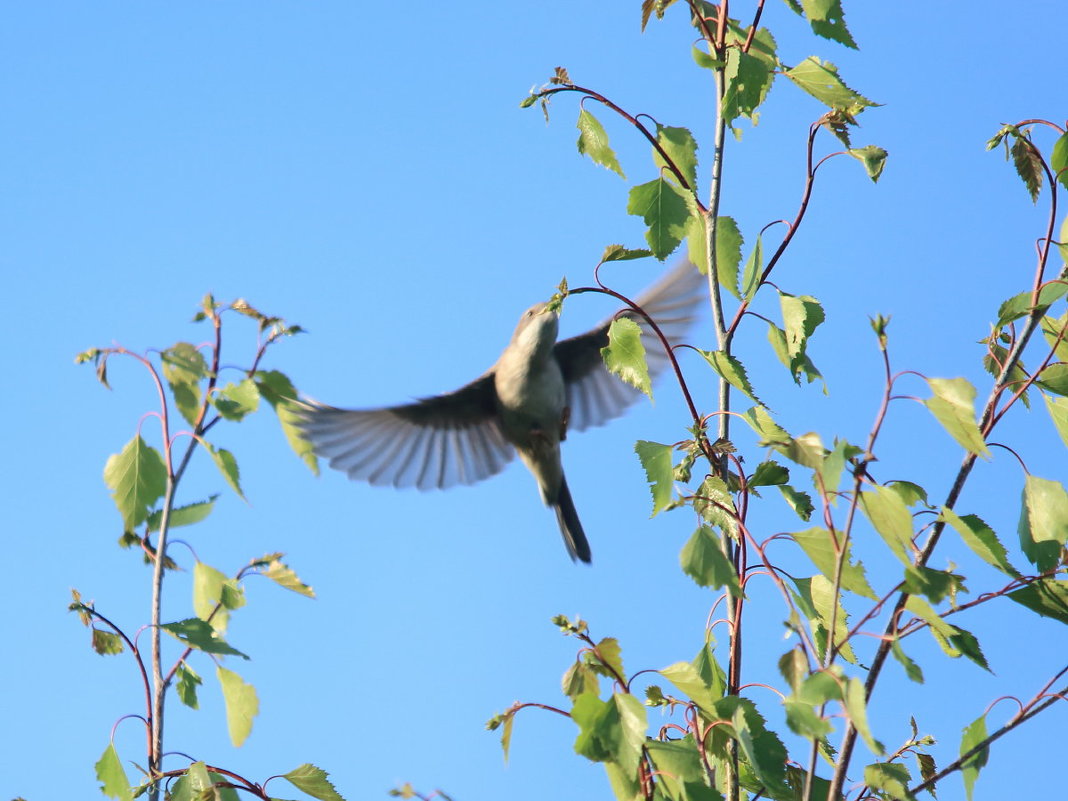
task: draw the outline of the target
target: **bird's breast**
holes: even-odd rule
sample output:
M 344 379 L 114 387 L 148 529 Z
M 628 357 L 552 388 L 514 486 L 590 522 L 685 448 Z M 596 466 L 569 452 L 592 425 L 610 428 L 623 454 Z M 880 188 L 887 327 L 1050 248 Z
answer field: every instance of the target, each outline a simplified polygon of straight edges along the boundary
M 566 400 L 564 379 L 559 367 L 554 359 L 538 362 L 514 359 L 502 359 L 495 372 L 495 386 L 505 430 L 509 439 L 517 445 L 527 440 L 531 432 L 537 432 L 540 437 L 547 437 L 552 441 L 558 441 Z

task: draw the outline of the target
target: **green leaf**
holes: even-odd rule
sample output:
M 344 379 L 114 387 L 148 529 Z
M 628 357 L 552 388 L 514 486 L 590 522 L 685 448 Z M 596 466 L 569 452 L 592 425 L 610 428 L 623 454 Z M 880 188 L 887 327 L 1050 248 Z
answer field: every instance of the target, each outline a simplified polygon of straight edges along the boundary
M 717 682 L 714 673 L 707 677 L 703 676 L 693 663 L 679 662 L 657 671 L 669 681 L 690 700 L 708 714 L 712 711 L 716 702 L 722 695 L 724 687 L 722 682 Z
M 306 763 L 282 776 L 301 791 L 321 801 L 344 801 L 343 797 L 338 793 L 328 778 L 327 772 L 309 763 Z
M 975 782 L 981 769 L 987 764 L 989 753 L 989 747 L 983 747 L 970 757 L 962 764 L 961 771 L 968 801 L 972 799 Z M 960 755 L 963 756 L 971 751 L 988 737 L 984 714 L 964 728 L 960 748 Z
M 172 508 L 168 520 L 169 529 L 194 524 L 206 518 L 213 510 L 215 501 L 219 496 L 213 493 L 208 500 Z M 149 515 L 146 521 L 149 532 L 154 532 L 158 530 L 162 519 L 162 510 L 156 510 Z
M 177 677 L 177 691 L 180 701 L 185 705 L 193 709 L 199 709 L 197 693 L 197 687 L 202 684 L 202 678 L 184 661 L 178 666 Z
M 1039 292 L 1037 304 L 1033 304 L 1034 294 L 1030 291 L 1024 291 L 1005 300 L 999 307 L 996 327 L 1001 328 L 1011 322 L 1029 315 L 1033 312 L 1044 313 L 1054 303 L 1068 293 L 1068 285 L 1060 282 L 1052 282 L 1042 286 Z
M 652 251 L 645 249 L 629 249 L 617 244 L 613 244 L 606 247 L 601 259 L 601 263 L 613 261 L 622 261 L 648 257 L 652 255 Z
M 1060 396 L 1068 396 L 1068 364 L 1062 363 L 1057 363 L 1049 365 L 1041 370 L 1035 383 L 1041 388 Z
M 230 451 L 220 448 L 216 449 L 213 445 L 208 444 L 207 448 L 215 464 L 233 490 L 244 500 L 246 500 L 239 483 L 240 474 L 236 459 Z
M 611 321 L 608 333 L 609 344 L 600 351 L 607 369 L 635 388 L 652 398 L 651 383 L 643 345 L 641 341 L 641 329 L 635 321 L 627 317 L 619 317 Z
M 841 546 L 836 546 L 836 536 L 841 538 L 844 534 L 833 535 L 827 528 L 817 527 L 800 532 L 796 532 L 791 535 L 824 576 L 833 584 L 837 563 L 841 559 L 840 585 L 843 589 L 873 600 L 877 600 L 877 596 L 867 580 L 862 562 L 852 563 L 850 557 L 851 543 L 845 543 L 844 554 L 840 558 Z
M 101 783 L 101 792 L 108 797 L 122 801 L 132 801 L 133 796 L 130 784 L 113 743 L 109 743 L 101 757 L 95 765 L 96 777 Z
M 695 191 L 697 187 L 697 143 L 692 134 L 688 129 L 680 127 L 670 127 L 657 124 L 657 141 L 674 164 L 684 176 L 690 191 Z M 668 167 L 666 163 L 654 147 L 653 152 L 654 163 L 658 167 Z
M 606 637 L 597 643 L 594 650 L 586 652 L 587 662 L 594 671 L 612 680 L 617 680 L 626 676 L 621 655 L 621 648 L 616 638 Z
M 776 734 L 766 728 L 764 718 L 758 713 L 755 705 L 749 699 L 739 698 L 737 707 L 734 712 L 731 719 L 741 751 L 758 780 L 767 788 L 770 798 L 790 797 L 789 789 L 785 786 L 785 767 L 788 757 L 787 751 Z
M 939 603 L 947 597 L 954 599 L 959 591 L 964 590 L 962 576 L 946 571 L 942 571 L 919 565 L 911 565 L 906 568 L 905 575 L 904 590 L 909 593 L 922 595 L 935 604 Z
M 693 198 L 674 183 L 661 176 L 653 181 L 633 187 L 629 194 L 627 212 L 632 215 L 641 216 L 648 227 L 646 239 L 655 257 L 662 261 L 676 249 L 686 234 L 686 226 L 693 210 Z
M 249 657 L 228 645 L 218 634 L 211 625 L 198 618 L 190 618 L 173 623 L 162 624 L 161 628 L 174 636 L 188 646 L 213 654 L 239 656 L 247 660 Z
M 1033 582 L 1022 588 L 1009 593 L 1007 597 L 1041 615 L 1068 625 L 1068 581 L 1045 578 Z
M 232 744 L 239 748 L 245 741 L 251 732 L 253 719 L 259 712 L 258 700 L 254 687 L 244 681 L 238 674 L 223 668 L 220 664 L 217 668 L 217 674 L 223 693 L 226 709 L 228 730 Z
M 882 792 L 886 796 L 879 796 L 901 801 L 915 801 L 915 797 L 908 791 L 908 785 L 912 779 L 906 766 L 899 763 L 877 762 L 865 767 L 864 772 L 864 781 L 871 789 Z
M 229 383 L 212 396 L 213 405 L 226 420 L 239 421 L 249 414 L 257 410 L 260 396 L 256 383 L 250 378 L 246 378 L 237 384 Z
M 744 240 L 736 221 L 728 216 L 719 216 L 716 221 L 715 238 L 716 244 L 716 266 L 718 282 L 734 296 L 739 298 L 738 279 L 739 266 L 741 262 L 741 250 Z M 703 262 L 696 262 L 704 273 L 703 265 L 708 262 L 706 258 Z
M 806 371 L 809 383 L 821 376 L 808 359 L 806 353 L 807 343 L 817 327 L 825 320 L 825 313 L 817 300 L 810 296 L 794 296 L 780 291 L 780 300 L 783 316 L 786 353 L 788 360 L 785 365 L 790 369 L 796 383 L 800 384 L 800 374 Z
M 801 5 L 814 33 L 824 38 L 837 42 L 853 49 L 858 48 L 846 26 L 843 11 L 840 0 L 801 0 Z
M 990 668 L 988 662 L 983 654 L 977 639 L 972 633 L 965 629 L 958 627 L 958 632 L 949 638 L 950 642 L 958 651 L 980 667 L 989 672 L 993 672 Z
M 190 425 L 196 425 L 200 412 L 201 404 L 200 381 L 209 374 L 208 366 L 202 353 L 192 343 L 180 342 L 161 353 L 163 373 L 170 387 L 178 410 Z
M 775 77 L 773 67 L 763 57 L 751 52 L 745 52 L 740 48 L 730 48 L 727 52 L 727 62 L 724 72 L 725 84 L 722 117 L 729 126 L 739 117 L 745 117 L 755 125 L 759 119 L 756 111 L 766 98 Z
M 318 460 L 314 453 L 312 443 L 302 436 L 301 431 L 297 424 L 299 420 L 297 396 L 297 391 L 287 376 L 278 371 L 262 371 L 256 373 L 255 379 L 261 396 L 270 404 L 276 413 L 284 434 L 291 448 L 307 465 L 314 475 L 319 475 Z
M 748 257 L 744 269 L 740 291 L 742 298 L 748 301 L 752 299 L 759 287 L 759 282 L 764 270 L 764 265 L 762 253 L 762 237 L 758 236 L 753 248 Z
M 1025 478 L 1024 496 L 1031 538 L 1037 543 L 1054 542 L 1064 546 L 1068 540 L 1068 495 L 1060 482 L 1029 475 Z
M 875 183 L 881 176 L 888 156 L 887 151 L 880 147 L 871 145 L 858 148 L 851 148 L 847 152 L 862 163 L 869 178 Z
M 886 753 L 883 744 L 875 739 L 870 730 L 867 719 L 867 708 L 864 683 L 858 677 L 850 677 L 847 682 L 844 698 L 844 704 L 847 715 L 850 721 L 860 734 L 871 751 L 877 755 Z
M 759 398 L 755 395 L 755 391 L 750 382 L 743 364 L 734 356 L 722 351 L 702 351 L 698 351 L 716 372 L 723 379 L 757 403 L 762 403 Z
M 92 647 L 95 652 L 101 655 L 114 655 L 122 652 L 124 648 L 123 640 L 117 633 L 105 631 L 94 628 L 92 631 Z
M 112 491 L 114 501 L 124 521 L 124 530 L 130 531 L 148 518 L 150 506 L 165 494 L 167 483 L 167 469 L 158 451 L 147 445 L 138 433 L 119 454 L 110 455 L 103 470 L 105 483 Z
M 635 444 L 635 449 L 646 475 L 653 498 L 653 506 L 652 517 L 672 503 L 673 487 L 672 446 L 649 441 L 640 440 Z
M 975 515 L 958 516 L 954 511 L 948 508 L 942 508 L 941 518 L 953 527 L 972 551 L 987 563 L 1010 576 L 1019 578 L 1020 574 L 1009 561 L 1006 550 L 997 537 L 995 533 L 982 519 Z
M 793 440 L 785 430 L 775 423 L 767 409 L 761 405 L 750 408 L 742 414 L 742 417 L 758 435 L 760 439 L 759 446 L 764 447 L 771 445 L 785 445 Z
M 577 753 L 595 762 L 613 762 L 626 771 L 635 771 L 641 757 L 647 724 L 645 708 L 637 698 L 629 694 L 614 693 L 609 700 L 603 702 L 595 696 L 588 694 L 579 696 L 575 701 L 571 714 L 580 731 L 574 746 Z
M 607 134 L 601 123 L 588 111 L 581 109 L 577 124 L 580 134 L 577 142 L 577 146 L 580 153 L 588 156 L 596 163 L 616 173 L 622 178 L 626 177 L 623 172 L 616 156 L 610 146 Z
M 790 474 L 788 469 L 774 461 L 770 460 L 759 464 L 747 481 L 747 485 L 751 487 L 760 486 L 776 486 L 785 484 L 788 482 Z
M 832 732 L 833 728 L 829 721 L 817 713 L 814 707 L 798 701 L 788 699 L 783 702 L 787 725 L 794 733 L 807 739 L 822 739 Z
M 1061 183 L 1064 188 L 1068 189 L 1068 132 L 1061 135 L 1054 144 L 1050 159 L 1050 167 L 1055 176 L 1055 179 Z
M 891 647 L 891 653 L 895 658 L 903 667 L 908 678 L 915 683 L 924 684 L 923 672 L 919 665 L 910 658 L 900 646 L 900 641 L 895 639 Z
M 666 741 L 648 740 L 646 744 L 647 753 L 658 773 L 658 790 L 664 791 L 664 797 L 684 801 L 722 801 L 722 796 L 705 783 L 702 759 L 692 735 L 679 740 Z
M 790 357 L 786 333 L 771 321 L 767 321 L 768 329 L 768 339 L 774 352 L 781 363 L 790 371 L 795 383 L 800 384 L 800 375 L 804 374 L 808 384 L 818 379 L 822 379 L 822 375 L 812 362 L 805 352 L 794 357 Z M 823 389 L 826 395 L 826 384 Z
M 1031 518 L 1031 512 L 1042 493 L 1029 493 L 1026 482 L 1022 492 L 1021 511 L 1017 529 L 1021 549 L 1025 556 L 1040 572 L 1045 573 L 1053 570 L 1060 560 L 1063 546 L 1054 539 L 1039 539 L 1034 532 L 1035 523 Z M 1037 505 L 1041 507 L 1040 501 Z
M 911 566 L 914 547 L 912 540 L 914 534 L 912 517 L 900 496 L 891 489 L 884 486 L 877 486 L 871 491 L 865 491 L 860 494 L 861 507 L 873 526 L 898 558 L 907 566 Z
M 1058 318 L 1046 315 L 1041 319 L 1040 324 L 1043 335 L 1047 342 L 1054 350 L 1057 360 L 1064 362 L 1068 361 L 1068 313 Z M 1065 234 L 1068 235 L 1068 217 L 1066 217 Z M 1059 282 L 1056 286 L 1066 286 Z M 1047 289 L 1051 285 L 1047 285 L 1043 290 Z
M 831 108 L 855 115 L 861 112 L 866 108 L 878 105 L 846 86 L 839 76 L 835 65 L 830 62 L 825 62 L 814 56 L 810 56 L 792 69 L 786 70 L 784 74 L 800 88 L 813 97 Z
M 963 447 L 971 453 L 989 458 L 990 454 L 976 421 L 974 403 L 976 392 L 972 384 L 963 378 L 947 379 L 932 378 L 927 381 L 935 396 L 923 402 L 951 436 Z
M 197 617 L 210 623 L 215 630 L 221 635 L 225 633 L 229 617 L 229 611 L 245 605 L 244 593 L 237 582 L 216 569 L 198 560 L 194 565 L 193 580 L 193 607 Z
M 806 492 L 800 491 L 789 485 L 783 485 L 778 487 L 784 499 L 797 516 L 803 521 L 809 521 L 814 510 L 814 505 L 811 498 Z
M 279 586 L 310 598 L 316 598 L 315 593 L 312 587 L 302 582 L 295 572 L 277 558 L 271 558 L 262 571 L 262 575 L 278 584 Z
M 584 693 L 599 694 L 599 681 L 596 673 L 589 665 L 584 662 L 576 660 L 565 673 L 562 682 L 562 689 L 565 695 L 573 700 Z
M 726 588 L 733 598 L 741 597 L 742 590 L 734 567 L 723 552 L 721 544 L 710 526 L 700 526 L 693 534 L 680 553 L 680 561 L 683 572 L 690 577 L 701 587 Z
M 1016 135 L 1010 149 L 1014 165 L 1033 202 L 1036 201 L 1042 186 L 1044 173 L 1041 155 L 1025 135 Z

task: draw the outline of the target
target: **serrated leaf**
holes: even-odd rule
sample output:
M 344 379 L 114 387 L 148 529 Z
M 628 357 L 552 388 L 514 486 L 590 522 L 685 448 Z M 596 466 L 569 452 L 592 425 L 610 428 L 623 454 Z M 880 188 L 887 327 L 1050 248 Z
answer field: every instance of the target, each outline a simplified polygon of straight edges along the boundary
M 1041 615 L 1068 625 L 1068 581 L 1045 578 L 1033 582 L 1022 588 L 1007 594 L 1014 601 Z
M 165 495 L 167 483 L 167 468 L 158 451 L 147 445 L 138 433 L 120 452 L 109 457 L 104 468 L 104 481 L 112 491 L 113 499 L 123 519 L 125 530 L 130 531 L 148 518 L 150 506 Z
M 760 438 L 759 447 L 765 447 L 775 444 L 784 444 L 792 441 L 789 433 L 775 423 L 765 406 L 759 405 L 750 408 L 742 414 L 743 418 Z
M 790 474 L 788 469 L 774 461 L 770 460 L 759 464 L 747 481 L 747 485 L 751 487 L 762 486 L 776 486 L 786 484 L 789 480 Z
M 1040 288 L 1038 295 L 1038 302 L 1034 304 L 1034 294 L 1030 291 L 1021 292 L 1005 300 L 999 307 L 996 327 L 1000 328 L 1016 320 L 1027 316 L 1037 309 L 1042 314 L 1054 303 L 1068 293 L 1068 284 L 1061 282 L 1051 282 Z
M 618 680 L 626 675 L 623 664 L 620 646 L 617 639 L 612 637 L 606 637 L 597 643 L 594 650 L 586 654 L 589 664 L 593 670 L 613 680 Z
M 300 418 L 298 414 L 297 391 L 288 377 L 279 371 L 262 371 L 256 373 L 255 378 L 260 394 L 274 409 L 288 443 L 292 449 L 307 465 L 314 475 L 319 475 L 318 460 L 314 453 L 312 443 L 303 436 L 297 424 Z
M 697 185 L 697 143 L 690 131 L 686 128 L 663 126 L 657 124 L 657 141 L 667 155 L 683 175 L 690 191 L 696 191 Z M 654 147 L 653 152 L 654 164 L 658 167 L 668 167 L 666 163 Z
M 784 499 L 797 516 L 803 521 L 809 521 L 815 508 L 811 496 L 805 492 L 799 491 L 789 485 L 783 485 L 778 487 Z
M 652 251 L 645 249 L 629 249 L 617 244 L 613 244 L 606 247 L 601 259 L 601 263 L 613 261 L 622 261 L 648 257 L 652 255 Z
M 899 763 L 877 762 L 865 767 L 864 772 L 864 781 L 872 790 L 883 791 L 881 796 L 899 801 L 915 801 L 915 797 L 908 791 L 908 785 L 912 779 L 906 766 Z
M 748 257 L 744 268 L 740 290 L 741 296 L 744 300 L 751 301 L 759 286 L 759 281 L 763 273 L 764 267 L 762 252 L 762 237 L 758 236 L 753 248 Z
M 878 105 L 848 87 L 839 77 L 836 66 L 830 62 L 825 62 L 814 56 L 810 56 L 793 68 L 786 70 L 784 74 L 800 88 L 813 97 L 831 108 L 855 115 L 861 112 L 866 108 Z
M 251 378 L 246 378 L 239 383 L 229 383 L 212 396 L 212 403 L 219 412 L 221 416 L 228 420 L 239 421 L 249 414 L 257 410 L 260 396 L 256 383 Z
M 636 771 L 642 753 L 647 725 L 646 708 L 635 696 L 616 692 L 605 702 L 591 695 L 583 695 L 576 699 L 572 711 L 572 718 L 581 730 L 575 742 L 575 751 L 593 761 L 617 763 L 623 770 Z
M 961 767 L 962 776 L 968 801 L 972 799 L 975 782 L 981 769 L 987 764 L 989 753 L 989 747 L 983 747 L 965 761 Z M 964 728 L 960 748 L 960 756 L 965 755 L 985 740 L 987 736 L 985 713 Z
M 734 567 L 723 552 L 722 547 L 713 530 L 708 526 L 700 526 L 693 534 L 680 553 L 680 562 L 683 572 L 690 577 L 701 587 L 726 588 L 733 598 L 741 597 L 742 593 L 740 583 Z
M 113 632 L 109 632 L 94 628 L 92 631 L 92 647 L 95 652 L 101 655 L 114 655 L 122 652 L 124 648 L 123 640 L 119 635 Z
M 884 169 L 888 154 L 886 150 L 877 146 L 869 145 L 859 148 L 850 148 L 847 152 L 863 164 L 867 175 L 875 184 L 879 179 Z
M 121 761 L 112 743 L 109 744 L 95 765 L 96 777 L 101 783 L 101 792 L 108 797 L 122 801 L 132 801 L 133 796 L 131 786 L 123 768 Z
M 258 700 L 254 687 L 243 680 L 238 674 L 217 665 L 217 674 L 223 693 L 226 709 L 228 730 L 232 744 L 236 747 L 241 747 L 251 732 L 253 719 L 259 712 Z
M 219 495 L 213 494 L 207 500 L 172 508 L 168 518 L 168 528 L 173 528 L 191 525 L 204 520 L 213 510 L 214 504 Z M 149 515 L 146 521 L 149 533 L 158 531 L 162 518 L 162 510 L 156 510 Z
M 245 601 L 243 592 L 237 582 L 216 569 L 198 560 L 194 565 L 193 578 L 193 605 L 195 614 L 202 620 L 209 622 L 220 635 L 225 634 L 229 618 L 229 611 L 244 605 Z
M 785 767 L 788 756 L 785 748 L 777 735 L 766 728 L 764 718 L 758 713 L 755 705 L 749 699 L 739 698 L 737 707 L 732 715 L 731 720 L 741 751 L 756 777 L 767 789 L 771 798 L 790 797 L 789 790 L 785 783 Z
M 651 383 L 644 347 L 641 341 L 641 328 L 635 321 L 627 317 L 619 317 L 611 321 L 608 333 L 608 345 L 601 349 L 601 354 L 607 369 L 627 383 L 652 398 Z
M 1053 542 L 1063 546 L 1068 542 L 1068 494 L 1060 482 L 1029 475 L 1025 479 L 1024 496 L 1027 512 L 1031 537 L 1036 543 Z
M 1061 183 L 1064 188 L 1068 189 L 1068 132 L 1060 136 L 1053 146 L 1050 159 L 1050 167 L 1055 176 L 1056 180 Z
M 316 598 L 315 593 L 312 587 L 302 582 L 294 571 L 276 558 L 271 559 L 262 573 L 265 577 L 275 582 L 284 588 L 310 598 Z
M 1053 363 L 1042 369 L 1035 383 L 1043 389 L 1059 396 L 1068 396 L 1068 364 L 1064 363 Z
M 975 515 L 958 516 L 952 509 L 942 508 L 941 517 L 953 527 L 972 551 L 987 563 L 1010 576 L 1019 577 L 1020 573 L 1009 561 L 1006 550 L 997 537 L 995 533 L 982 519 Z
M 894 641 L 891 647 L 891 652 L 894 657 L 903 667 L 908 678 L 915 683 L 924 684 L 924 679 L 922 669 L 904 651 L 900 645 L 899 639 Z
M 735 356 L 722 351 L 699 351 L 718 375 L 758 404 L 762 404 L 750 382 L 744 366 Z
M 648 227 L 646 239 L 654 255 L 662 261 L 676 249 L 686 234 L 686 226 L 693 210 L 693 198 L 675 184 L 661 176 L 653 181 L 633 187 L 629 194 L 627 212 L 632 215 L 641 216 Z
M 839 43 L 853 49 L 858 48 L 845 23 L 844 14 L 840 0 L 801 0 L 804 16 L 808 19 L 813 32 L 819 36 Z
M 590 693 L 597 695 L 599 691 L 599 681 L 596 674 L 589 665 L 581 661 L 575 661 L 565 673 L 562 682 L 562 689 L 565 695 L 573 700 L 584 693 Z
M 1023 182 L 1033 202 L 1036 201 L 1042 187 L 1044 171 L 1041 156 L 1031 142 L 1024 135 L 1018 135 L 1014 139 L 1010 149 L 1016 171 Z
M 862 492 L 860 496 L 861 508 L 873 526 L 897 557 L 907 566 L 911 566 L 914 547 L 912 540 L 914 534 L 912 517 L 900 496 L 892 490 L 883 486 L 877 486 L 872 490 Z
M 988 458 L 990 454 L 977 423 L 974 405 L 976 393 L 974 386 L 964 378 L 947 379 L 933 378 L 927 381 L 935 397 L 922 401 L 955 441 L 971 453 Z
M 867 580 L 862 562 L 852 563 L 850 559 L 851 544 L 845 544 L 844 553 L 840 558 L 841 546 L 835 548 L 835 536 L 826 528 L 818 527 L 791 534 L 793 538 L 820 571 L 823 576 L 833 583 L 838 561 L 841 560 L 840 577 L 840 588 L 877 601 L 877 596 Z M 838 532 L 837 537 L 844 536 Z
M 701 675 L 697 668 L 692 663 L 680 662 L 657 671 L 669 681 L 690 700 L 707 713 L 712 712 L 715 702 L 721 697 L 723 687 Z
M 795 383 L 800 384 L 800 376 L 802 372 L 806 373 L 810 383 L 821 375 L 808 358 L 806 351 L 808 341 L 818 327 L 825 319 L 825 314 L 819 302 L 811 296 L 794 296 L 780 291 L 780 300 L 784 324 L 783 332 L 787 359 L 785 363 L 792 373 Z
M 179 699 L 183 704 L 193 709 L 199 709 L 197 689 L 202 683 L 202 678 L 184 661 L 178 666 L 176 688 Z
M 748 119 L 755 125 L 758 117 L 757 110 L 766 98 L 775 77 L 775 72 L 765 59 L 754 53 L 743 51 L 740 47 L 728 48 L 726 65 L 724 71 L 725 85 L 722 116 L 725 122 L 730 126 L 739 116 Z
M 738 285 L 739 266 L 741 262 L 741 249 L 744 243 L 744 239 L 735 220 L 728 216 L 721 216 L 716 219 L 715 229 L 716 263 L 717 282 L 736 297 L 740 297 Z M 707 274 L 708 259 L 706 249 L 704 220 L 700 215 L 694 215 L 687 229 L 690 259 L 703 274 Z
M 238 495 L 242 500 L 246 500 L 239 483 L 240 475 L 239 469 L 235 458 L 231 452 L 222 448 L 217 448 L 212 445 L 208 444 L 207 448 L 216 466 L 231 487 Z
M 190 618 L 173 623 L 162 624 L 161 628 L 174 636 L 188 646 L 213 654 L 239 656 L 247 660 L 249 657 L 228 645 L 218 634 L 211 625 L 198 618 Z
M 297 768 L 281 776 L 300 790 L 320 801 L 344 801 L 343 797 L 338 793 L 333 785 L 329 780 L 327 772 L 309 763 L 305 763 Z
M 847 715 L 850 721 L 860 734 L 871 751 L 877 755 L 882 755 L 885 751 L 884 745 L 873 737 L 867 719 L 867 707 L 864 684 L 858 677 L 850 677 L 847 682 L 844 697 L 844 703 Z
M 171 389 L 176 406 L 183 417 L 190 425 L 195 425 L 200 415 L 201 401 L 200 381 L 208 375 L 208 365 L 202 353 L 192 343 L 180 342 L 161 353 L 163 373 Z
M 622 178 L 626 177 L 623 172 L 616 156 L 610 146 L 607 134 L 601 123 L 588 111 L 581 108 L 578 119 L 577 126 L 580 133 L 577 143 L 578 151 L 582 154 L 589 156 L 594 162 L 616 173 Z
M 652 517 L 670 505 L 673 497 L 673 475 L 672 458 L 673 450 L 672 446 L 649 441 L 639 440 L 635 445 L 635 450 L 641 463 L 652 494 L 653 504 Z

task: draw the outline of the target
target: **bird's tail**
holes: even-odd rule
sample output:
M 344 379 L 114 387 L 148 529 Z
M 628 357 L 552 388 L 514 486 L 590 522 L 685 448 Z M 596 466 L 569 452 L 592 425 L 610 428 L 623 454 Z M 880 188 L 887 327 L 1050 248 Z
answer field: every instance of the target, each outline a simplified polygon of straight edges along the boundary
M 557 496 L 553 504 L 565 545 L 572 560 L 579 560 L 585 563 L 591 563 L 591 551 L 576 510 L 565 478 L 562 478 Z

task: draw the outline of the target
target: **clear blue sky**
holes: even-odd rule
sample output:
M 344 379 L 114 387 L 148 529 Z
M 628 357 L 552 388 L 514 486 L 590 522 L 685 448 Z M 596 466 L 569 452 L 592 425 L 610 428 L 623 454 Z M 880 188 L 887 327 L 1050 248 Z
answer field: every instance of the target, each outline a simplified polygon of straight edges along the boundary
M 654 177 L 646 146 L 603 113 L 630 184 L 577 155 L 574 98 L 556 100 L 551 125 L 517 103 L 558 65 L 626 107 L 708 138 L 711 113 L 707 76 L 690 62 L 692 35 L 680 7 L 640 35 L 638 3 L 416 4 L 323 2 L 125 3 L 9 2 L 0 31 L 0 128 L 4 160 L 0 258 L 8 299 L 5 504 L 7 646 L 1 664 L 0 798 L 95 798 L 93 767 L 120 715 L 140 711 L 136 675 L 128 656 L 99 658 L 67 605 L 72 586 L 132 631 L 147 619 L 148 574 L 137 555 L 114 547 L 121 525 L 101 478 L 104 461 L 130 438 L 155 397 L 135 365 L 112 363 L 110 394 L 72 356 L 115 341 L 137 350 L 207 337 L 189 321 L 203 293 L 242 298 L 309 329 L 271 351 L 267 366 L 287 372 L 301 390 L 336 405 L 372 406 L 454 389 L 492 364 L 523 308 L 548 296 L 562 275 L 584 286 L 605 244 L 641 245 L 640 220 L 625 214 L 627 187 Z M 648 519 L 648 496 L 632 443 L 682 439 L 685 416 L 666 384 L 654 405 L 565 443 L 568 477 L 594 551 L 593 568 L 571 565 L 530 478 L 518 465 L 478 487 L 425 495 L 368 488 L 331 472 L 316 481 L 288 449 L 270 412 L 214 433 L 238 458 L 249 506 L 232 495 L 202 453 L 194 461 L 184 501 L 223 493 L 211 519 L 182 533 L 203 560 L 229 573 L 254 556 L 278 549 L 320 596 L 312 602 L 253 580 L 229 639 L 254 659 L 231 665 L 259 690 L 262 710 L 247 745 L 231 749 L 208 662 L 200 713 L 171 703 L 167 745 L 262 780 L 310 760 L 328 770 L 347 799 L 378 798 L 403 781 L 465 800 L 609 797 L 602 769 L 573 754 L 570 722 L 531 710 L 517 721 L 509 764 L 483 722 L 518 699 L 562 704 L 558 682 L 576 650 L 548 621 L 559 612 L 585 617 L 596 636 L 618 636 L 628 671 L 666 666 L 696 653 L 713 597 L 680 574 L 677 553 L 694 526 L 687 512 Z M 852 3 L 845 7 L 859 53 L 816 38 L 779 2 L 765 13 L 787 63 L 816 53 L 837 63 L 850 86 L 886 106 L 864 113 L 857 144 L 878 143 L 892 155 L 877 187 L 847 158 L 825 167 L 803 230 L 775 280 L 786 291 L 816 295 L 829 313 L 811 348 L 831 393 L 795 388 L 768 354 L 761 326 L 738 341 L 759 390 L 789 429 L 862 441 L 877 409 L 880 369 L 866 317 L 889 313 L 895 367 L 982 381 L 979 345 L 1003 299 L 1027 287 L 1046 210 L 1033 208 L 1010 166 L 983 146 L 1001 124 L 1031 117 L 1063 118 L 1063 2 L 1018 3 L 1007 20 L 1003 4 Z M 892 664 L 872 708 L 883 740 L 896 744 L 909 730 L 901 707 L 913 705 L 921 730 L 941 737 L 940 764 L 956 755 L 961 728 L 1001 694 L 1031 695 L 1064 662 L 1065 632 L 1001 603 L 961 622 L 981 636 L 997 675 L 942 657 L 922 634 L 914 646 L 929 683 L 912 687 Z M 737 218 L 749 245 L 764 223 L 794 215 L 802 184 L 804 131 L 823 109 L 783 82 L 743 142 L 729 146 L 723 212 Z M 976 799 L 1049 795 L 1050 774 L 1028 769 L 1061 749 L 1067 713 L 1057 708 L 996 745 Z M 920 406 L 895 406 L 880 476 L 917 480 L 940 500 L 959 453 Z M 1014 460 L 1000 452 L 962 502 L 1013 542 L 1022 479 Z M 1064 452 L 1040 406 L 1004 429 L 1035 475 L 1065 480 Z M 774 682 L 783 613 L 769 584 L 748 617 L 750 680 Z M 568 301 L 562 329 L 575 334 L 614 310 L 587 294 Z M 623 290 L 639 290 L 663 269 L 652 262 L 625 262 L 611 274 Z M 228 364 L 246 363 L 253 332 L 235 320 L 226 344 Z M 764 535 L 799 527 L 771 497 L 758 519 Z M 125 759 L 143 760 L 143 739 L 135 721 L 123 722 L 116 739 Z M 166 602 L 174 619 L 188 615 L 187 576 L 174 576 Z M 954 555 L 977 591 L 1002 585 L 966 556 Z M 702 408 L 713 408 L 711 375 L 689 362 Z M 940 801 L 964 798 L 957 778 L 939 789 Z M 757 702 L 774 711 L 775 696 L 754 691 Z M 739 431 L 750 465 L 761 458 Z M 989 719 L 1000 722 L 1013 712 L 1006 702 Z M 902 391 L 926 395 L 919 380 Z

